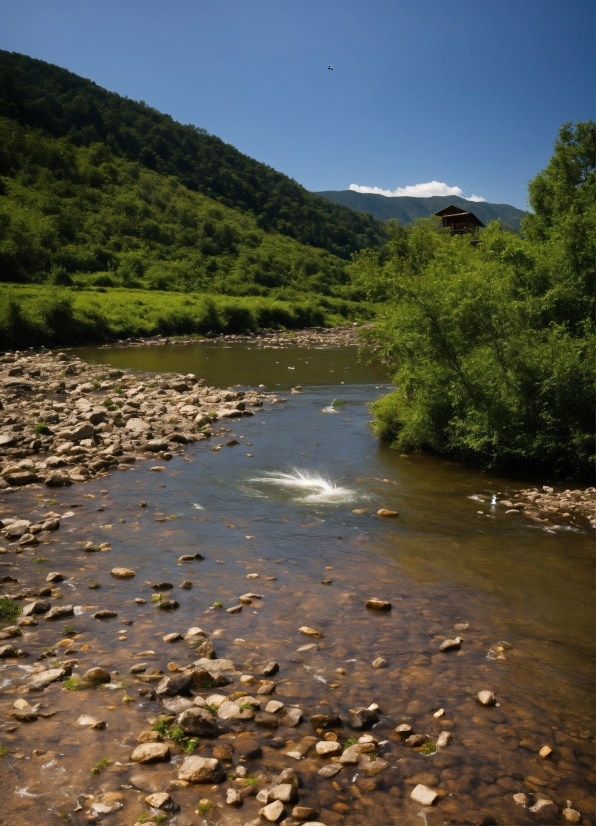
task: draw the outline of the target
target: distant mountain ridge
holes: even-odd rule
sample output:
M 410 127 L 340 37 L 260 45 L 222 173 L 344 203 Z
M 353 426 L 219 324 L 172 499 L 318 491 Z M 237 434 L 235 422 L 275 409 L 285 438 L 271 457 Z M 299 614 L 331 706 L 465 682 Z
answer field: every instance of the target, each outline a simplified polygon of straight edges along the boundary
M 391 197 L 378 194 L 361 193 L 351 190 L 323 191 L 315 193 L 335 203 L 349 207 L 355 211 L 367 213 L 382 221 L 394 219 L 403 224 L 410 223 L 418 218 L 425 218 L 451 204 L 461 206 L 463 211 L 472 211 L 485 225 L 492 221 L 500 219 L 503 225 L 519 231 L 525 212 L 508 204 L 494 204 L 486 202 L 474 202 L 455 196 L 411 197 Z

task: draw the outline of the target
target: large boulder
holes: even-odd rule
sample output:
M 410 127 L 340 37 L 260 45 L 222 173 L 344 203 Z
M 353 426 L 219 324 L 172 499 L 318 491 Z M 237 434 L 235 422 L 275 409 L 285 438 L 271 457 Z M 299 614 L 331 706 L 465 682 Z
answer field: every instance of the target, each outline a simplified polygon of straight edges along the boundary
M 222 732 L 212 714 L 208 710 L 198 707 L 193 707 L 185 710 L 178 716 L 176 721 L 178 726 L 187 734 L 202 737 L 216 737 Z
M 143 743 L 135 748 L 129 758 L 134 762 L 145 763 L 164 762 L 170 760 L 170 750 L 167 744 L 163 743 Z

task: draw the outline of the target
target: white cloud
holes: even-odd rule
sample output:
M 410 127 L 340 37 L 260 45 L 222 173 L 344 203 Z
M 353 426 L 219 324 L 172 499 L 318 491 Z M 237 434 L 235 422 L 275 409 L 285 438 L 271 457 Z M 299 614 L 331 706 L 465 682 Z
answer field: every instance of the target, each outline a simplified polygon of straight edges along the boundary
M 388 197 L 402 197 L 406 196 L 419 197 L 446 196 L 453 195 L 465 198 L 463 191 L 459 186 L 448 186 L 445 182 L 431 181 L 430 182 L 396 188 L 395 190 L 388 190 L 377 187 L 362 186 L 355 184 L 350 184 L 349 189 L 356 192 L 368 194 L 379 194 Z M 485 201 L 484 197 L 473 195 L 465 200 L 480 202 Z

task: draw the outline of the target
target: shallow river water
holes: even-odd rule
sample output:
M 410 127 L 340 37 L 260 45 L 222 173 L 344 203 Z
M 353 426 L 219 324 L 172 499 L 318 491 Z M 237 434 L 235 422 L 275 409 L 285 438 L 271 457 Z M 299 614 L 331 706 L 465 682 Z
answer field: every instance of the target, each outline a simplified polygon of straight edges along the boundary
M 0 763 L 3 796 L 0 823 L 89 821 L 84 795 L 118 794 L 125 807 L 104 820 L 131 825 L 148 807 L 129 777 L 140 769 L 127 761 L 137 735 L 161 709 L 138 695 L 139 684 L 128 672 L 138 656 L 166 674 L 168 662 L 187 663 L 194 655 L 186 642 L 164 643 L 163 635 L 199 624 L 216 644 L 217 656 L 232 659 L 241 673 L 257 675 L 270 659 L 280 663 L 275 698 L 303 709 L 305 722 L 297 728 L 226 735 L 226 743 L 252 736 L 263 746 L 263 756 L 249 765 L 251 773 L 273 775 L 291 764 L 301 776 L 300 805 L 316 807 L 320 822 L 345 824 L 534 823 L 535 816 L 512 800 L 515 793 L 552 799 L 561 810 L 569 799 L 585 823 L 594 823 L 594 535 L 584 522 L 538 526 L 499 504 L 529 480 L 511 480 L 424 455 L 403 456 L 379 443 L 370 430 L 367 402 L 388 390 L 383 369 L 358 362 L 356 348 L 270 349 L 214 345 L 81 349 L 82 358 L 139 371 L 194 373 L 216 387 L 264 385 L 287 401 L 257 410 L 255 416 L 227 422 L 229 434 L 191 445 L 161 473 L 151 473 L 149 461 L 106 478 L 57 492 L 54 510 L 72 512 L 50 543 L 19 555 L 13 567 L 29 585 L 41 587 L 49 570 L 68 571 L 71 579 L 61 585 L 64 598 L 81 606 L 73 621 L 77 634 L 71 645 L 81 671 L 95 665 L 119 672 L 126 688 L 67 693 L 58 682 L 34 699 L 55 716 L 8 731 L 10 706 L 19 695 L 29 662 L 0 666 L 0 741 L 11 751 Z M 292 742 L 314 733 L 309 716 L 334 711 L 346 722 L 336 732 L 343 743 L 350 735 L 349 710 L 375 702 L 381 718 L 372 730 L 388 768 L 373 776 L 349 767 L 327 780 L 316 774 L 324 763 L 313 750 L 299 763 L 286 756 Z M 249 796 L 238 812 L 225 805 L 224 783 L 221 790 L 192 787 L 171 791 L 181 810 L 166 819 L 171 824 L 244 824 L 257 817 L 261 803 Z M 47 490 L 23 490 L 0 501 L 1 514 L 23 516 L 49 510 Z M 451 744 L 429 755 L 406 747 L 393 729 L 403 722 L 434 740 L 445 730 L 454 735 Z M 18 642 L 30 651 L 57 647 L 62 631 L 42 621 Z M 156 610 L 149 583 L 168 580 L 181 607 L 168 615 Z M 142 768 L 159 792 L 177 775 L 171 763 Z M 431 809 L 411 800 L 410 793 L 419 782 L 435 790 L 440 797 Z M 235 606 L 240 594 L 253 590 L 263 596 L 235 615 L 212 605 Z M 74 722 L 84 712 L 108 721 L 105 731 L 82 730 Z M 371 596 L 392 602 L 390 613 L 368 612 L 363 603 Z M 118 564 L 135 569 L 135 580 L 111 580 L 109 570 Z M 111 551 L 90 555 L 81 550 L 85 541 L 110 542 Z M 116 609 L 119 617 L 99 623 L 90 616 L 97 607 Z M 482 707 L 474 698 L 484 689 L 494 692 L 498 706 Z M 461 650 L 438 652 L 442 640 L 462 636 Z M 179 555 L 199 551 L 206 560 L 180 563 Z M 195 813 L 201 797 L 215 804 L 208 814 Z M 281 749 L 268 746 L 268 738 L 281 735 L 289 745 Z M 323 635 L 311 640 L 297 630 L 306 624 Z M 89 769 L 106 756 L 112 762 L 92 777 Z M 398 511 L 397 518 L 379 518 L 379 507 Z M 210 756 L 213 743 L 204 740 L 198 753 Z M 537 754 L 545 744 L 554 750 L 547 760 Z M 179 590 L 182 579 L 191 579 L 193 590 Z M 378 656 L 387 661 L 382 668 L 371 667 Z

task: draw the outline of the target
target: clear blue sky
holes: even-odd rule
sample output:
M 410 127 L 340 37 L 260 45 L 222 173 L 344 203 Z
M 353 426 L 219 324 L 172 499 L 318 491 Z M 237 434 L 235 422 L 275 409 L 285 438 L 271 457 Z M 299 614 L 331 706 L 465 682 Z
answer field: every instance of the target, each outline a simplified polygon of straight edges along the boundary
M 293 177 L 310 190 L 345 189 L 352 183 L 389 190 L 436 180 L 462 189 L 466 194 L 525 207 L 527 181 L 547 163 L 560 124 L 594 117 L 595 22 L 594 0 L 503 0 L 464 3 L 454 0 L 161 0 L 0 0 L 0 47 L 55 63 L 130 98 L 140 99 L 180 121 L 201 126 L 250 155 Z

